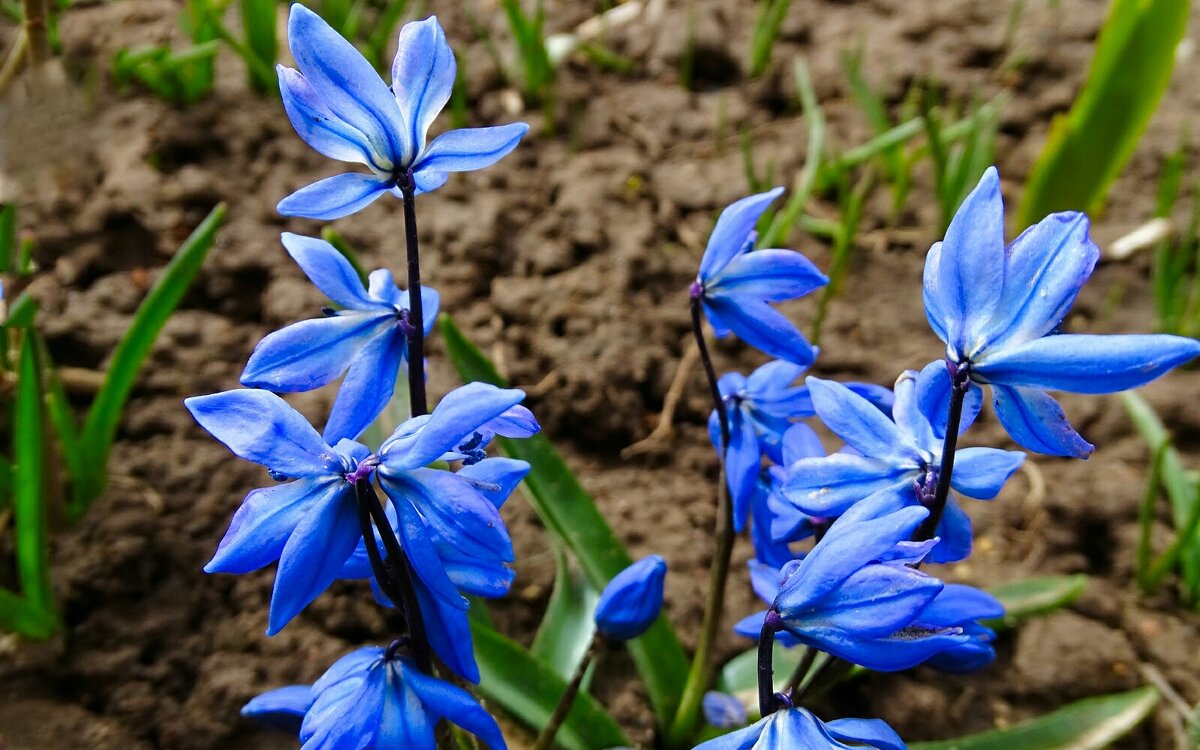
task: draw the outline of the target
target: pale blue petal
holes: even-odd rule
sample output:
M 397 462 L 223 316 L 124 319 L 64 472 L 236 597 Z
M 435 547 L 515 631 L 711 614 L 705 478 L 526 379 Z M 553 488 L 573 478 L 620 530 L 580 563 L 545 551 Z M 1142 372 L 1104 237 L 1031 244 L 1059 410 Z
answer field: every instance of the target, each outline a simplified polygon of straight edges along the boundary
M 814 628 L 807 629 L 801 640 L 841 658 L 875 671 L 890 672 L 906 670 L 922 663 L 934 655 L 968 642 L 970 638 L 954 629 L 932 633 L 919 637 L 907 630 L 893 637 L 870 640 L 857 639 L 835 628 Z
M 1200 355 L 1200 341 L 1184 337 L 1161 334 L 1092 335 L 1082 334 L 1066 334 L 1046 337 L 990 352 L 984 360 L 974 365 L 973 371 L 982 382 L 1012 386 L 1054 389 L 1087 394 L 1110 393 L 1137 387 Z
M 325 240 L 285 232 L 281 236 L 282 244 L 314 285 L 335 303 L 345 308 L 372 312 L 385 309 L 382 303 L 370 297 L 355 269 L 344 256 Z
M 435 728 L 438 718 L 428 715 L 418 693 L 413 689 L 409 680 L 405 678 L 404 661 L 389 663 L 385 668 L 388 675 L 378 727 L 370 748 L 381 750 L 392 748 L 408 750 L 436 750 Z
M 419 509 L 428 529 L 438 536 L 436 546 L 450 545 L 472 551 L 474 555 L 509 562 L 514 559 L 512 545 L 504 523 L 494 505 L 480 494 L 462 477 L 445 470 L 421 468 L 405 472 L 387 480 L 393 493 L 400 492 Z
M 424 20 L 405 24 L 400 31 L 397 50 L 391 70 L 393 91 L 397 105 L 409 129 L 408 144 L 411 150 L 405 154 L 404 163 L 410 163 L 425 147 L 427 130 L 450 98 L 455 80 L 457 67 L 454 55 L 446 40 L 445 33 L 434 15 Z
M 406 361 L 407 339 L 397 326 L 390 326 L 377 334 L 356 354 L 338 392 L 324 432 L 325 439 L 331 443 L 344 438 L 356 438 L 381 414 L 393 396 L 402 363 Z
M 440 308 L 440 294 L 434 288 L 427 285 L 421 285 L 421 296 L 424 334 L 428 337 L 436 323 L 437 314 Z M 399 302 L 401 308 L 411 310 L 411 294 L 409 290 L 400 291 Z
M 361 537 L 356 501 L 351 485 L 345 483 L 341 492 L 330 493 L 321 504 L 315 506 L 301 519 L 282 550 L 270 606 L 268 635 L 275 635 L 298 613 L 325 590 L 336 579 Z
M 431 593 L 447 604 L 465 610 L 468 605 L 449 578 L 434 546 L 429 528 L 403 486 L 398 485 L 385 476 L 380 476 L 380 484 L 396 509 L 398 521 L 396 528 L 403 548 L 414 571 Z
M 876 719 L 864 719 L 846 718 L 825 723 L 825 729 L 831 736 L 840 741 L 867 745 L 878 750 L 906 750 L 906 745 L 898 734 L 882 720 Z
M 753 425 L 743 414 L 741 409 L 733 409 L 728 412 L 730 420 L 730 444 L 726 453 L 725 464 L 725 472 L 733 509 L 733 520 L 735 532 L 739 533 L 745 528 L 762 464 L 762 456 Z
M 387 269 L 377 269 L 370 272 L 368 276 L 368 294 L 374 300 L 384 302 L 394 307 L 398 306 L 404 308 L 408 308 L 408 296 L 397 287 L 391 271 Z
M 770 720 L 769 716 L 752 725 L 708 740 L 696 746 L 693 750 L 749 750 L 755 746 L 763 732 L 766 725 Z M 777 746 L 781 750 L 783 746 Z M 753 637 L 757 638 L 757 634 Z
M 896 424 L 866 399 L 839 383 L 810 376 L 806 381 L 818 416 L 825 425 L 854 449 L 869 457 L 915 468 L 921 457 L 919 452 L 920 446 L 916 445 L 898 428 Z
M 784 433 L 782 441 L 782 455 L 785 468 L 789 467 L 797 461 L 804 458 L 817 458 L 826 456 L 826 451 L 815 431 L 806 424 L 795 424 Z
M 935 434 L 929 418 L 922 412 L 918 388 L 918 373 L 910 370 L 904 372 L 897 380 L 894 387 L 894 401 L 892 414 L 896 425 L 914 447 L 933 453 L 939 450 L 941 441 Z
M 925 558 L 929 563 L 942 564 L 961 561 L 969 557 L 973 547 L 973 525 L 970 517 L 959 505 L 952 496 L 947 501 L 935 533 L 938 542 Z
M 948 300 L 939 285 L 944 244 L 940 241 L 934 243 L 928 251 L 923 271 L 923 302 L 928 323 L 935 334 L 944 342 L 949 343 L 948 330 L 953 313 L 948 309 Z
M 353 681 L 351 691 L 336 685 L 327 692 L 337 692 L 336 702 L 320 713 L 320 720 L 313 721 L 315 706 L 306 717 L 301 733 L 301 738 L 304 743 L 301 750 L 364 750 L 371 746 L 378 730 L 379 721 L 385 702 L 386 679 L 385 670 L 381 667 L 375 667 L 367 672 L 364 678 Z
M 430 713 L 439 718 L 445 718 L 479 738 L 492 750 L 505 750 L 506 745 L 497 722 L 479 704 L 469 693 L 455 686 L 424 674 L 407 664 L 402 663 L 401 667 L 405 680 L 420 697 L 423 704 Z
M 937 360 L 925 366 L 917 376 L 917 398 L 920 410 L 930 422 L 935 436 L 938 440 L 944 440 L 949 414 L 949 407 L 951 395 L 951 379 L 944 360 Z M 982 408 L 983 398 L 982 390 L 973 381 L 964 397 L 962 414 L 960 420 L 959 435 L 965 433 L 973 424 Z
M 419 606 L 426 625 L 426 632 L 431 647 L 440 660 L 459 676 L 473 683 L 478 683 L 480 679 L 479 669 L 475 658 L 468 611 L 447 604 L 439 597 L 430 592 L 419 578 L 414 585 Z
M 288 538 L 309 510 L 327 502 L 330 496 L 345 490 L 345 481 L 337 476 L 325 478 L 307 478 L 256 490 L 249 493 L 235 514 L 213 558 L 203 569 L 208 573 L 244 574 L 261 568 L 278 560 Z
M 772 360 L 754 370 L 748 377 L 744 378 L 744 386 L 746 390 L 756 395 L 787 390 L 794 386 L 797 380 L 804 372 L 806 368 L 784 360 Z
M 475 464 L 462 467 L 456 474 L 472 482 L 477 490 L 498 509 L 504 504 L 531 469 L 530 464 L 525 461 L 501 457 L 487 458 Z
M 329 109 L 344 121 L 364 134 L 381 165 L 398 165 L 403 154 L 412 154 L 412 147 L 407 137 L 407 127 L 389 88 L 362 54 L 315 13 L 297 3 L 291 6 L 288 36 L 291 51 L 301 72 Z
M 707 294 L 734 294 L 771 302 L 777 302 L 801 297 L 827 284 L 830 280 L 823 274 L 802 254 L 793 250 L 763 249 L 738 255 L 725 265 L 723 269 L 704 285 Z
M 278 64 L 276 68 L 281 96 L 285 110 L 298 135 L 310 146 L 320 153 L 332 159 L 369 165 L 377 171 L 388 171 L 390 165 L 372 163 L 376 156 L 372 153 L 370 144 L 363 133 L 342 120 L 328 108 L 302 74 L 295 70 Z
M 323 179 L 299 189 L 279 202 L 276 211 L 285 216 L 295 216 L 320 220 L 333 220 L 355 213 L 373 202 L 389 189 L 391 178 L 362 173 L 343 173 Z
M 737 255 L 745 248 L 746 240 L 767 208 L 784 191 L 781 186 L 770 191 L 746 197 L 732 204 L 723 210 L 710 237 L 699 268 L 698 278 L 703 281 L 713 278 Z
M 470 171 L 486 168 L 498 161 L 514 149 L 528 130 L 527 123 L 513 123 L 499 126 L 451 130 L 435 138 L 421 156 L 415 169 L 421 172 L 429 172 L 435 174 Z
M 786 360 L 807 367 L 816 357 L 817 351 L 793 323 L 767 303 L 748 297 L 705 297 L 705 306 L 712 324 L 714 311 L 719 321 L 746 343 L 773 357 Z
M 993 385 L 994 406 L 999 420 L 1013 440 L 1027 449 L 1048 455 L 1069 456 L 1086 459 L 1095 448 L 1071 427 L 1061 406 L 1043 390 L 1032 388 L 1019 388 Z
M 752 588 L 758 597 L 768 604 L 773 603 L 780 591 L 780 571 L 755 559 L 751 559 L 747 563 L 749 570 L 751 584 Z
M 425 466 L 458 446 L 482 426 L 524 399 L 525 393 L 518 389 L 501 389 L 489 384 L 473 382 L 451 391 L 436 407 L 419 429 L 412 431 L 402 424 L 393 436 L 384 443 L 379 453 L 386 471 L 398 472 Z
M 267 335 L 256 346 L 241 377 L 241 384 L 283 392 L 300 392 L 322 387 L 341 375 L 370 340 L 394 324 L 394 315 L 385 312 L 377 313 L 346 312 L 325 317 L 297 322 Z
M 282 731 L 298 734 L 304 717 L 312 702 L 310 685 L 292 685 L 263 693 L 250 700 L 240 711 L 241 716 Z
M 947 585 L 941 594 L 921 613 L 920 622 L 943 626 L 953 626 L 964 625 L 980 619 L 992 619 L 1002 617 L 1005 612 L 1004 605 L 990 593 L 968 585 L 951 583 Z
M 973 447 L 958 450 L 955 455 L 955 463 L 951 483 L 954 489 L 969 497 L 984 500 L 989 500 L 996 497 L 1003 485 L 1020 467 L 1025 457 L 1024 453 L 1017 451 L 1007 451 L 984 447 Z
M 341 461 L 306 419 L 273 393 L 255 389 L 237 389 L 217 394 L 188 398 L 184 403 L 198 423 L 240 458 L 261 464 L 287 477 L 294 478 L 340 474 L 343 469 Z
M 881 490 L 897 486 L 907 486 L 916 476 L 916 469 L 901 467 L 874 459 L 840 453 L 826 457 L 802 459 L 789 466 L 789 478 L 780 489 L 781 496 L 805 514 L 820 518 L 828 518 L 842 515 L 855 503 Z
M 861 638 L 875 638 L 887 636 L 911 623 L 942 589 L 942 582 L 905 565 L 870 564 L 858 569 L 834 592 L 827 596 L 815 612 L 785 616 L 788 625 L 802 631 L 810 624 L 823 627 L 835 627 Z

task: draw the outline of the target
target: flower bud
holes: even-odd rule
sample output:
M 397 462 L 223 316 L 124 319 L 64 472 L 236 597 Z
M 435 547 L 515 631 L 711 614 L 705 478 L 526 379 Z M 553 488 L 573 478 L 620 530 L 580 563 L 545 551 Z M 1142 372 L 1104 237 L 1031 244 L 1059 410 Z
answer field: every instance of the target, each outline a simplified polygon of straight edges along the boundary
M 600 634 L 609 639 L 625 641 L 637 637 L 647 630 L 657 618 L 662 608 L 664 591 L 664 580 L 667 568 L 664 559 L 658 555 L 651 555 L 634 563 L 612 579 L 603 592 L 598 602 L 595 614 L 595 623 Z

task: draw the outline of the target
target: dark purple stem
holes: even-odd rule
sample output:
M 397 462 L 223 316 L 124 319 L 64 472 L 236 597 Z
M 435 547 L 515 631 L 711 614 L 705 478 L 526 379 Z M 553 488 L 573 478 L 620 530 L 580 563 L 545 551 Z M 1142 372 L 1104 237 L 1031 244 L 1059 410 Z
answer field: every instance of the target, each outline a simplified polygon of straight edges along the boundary
M 722 456 L 730 443 L 730 431 L 725 403 L 720 393 L 716 372 L 705 340 L 702 323 L 702 311 L 700 299 L 697 293 L 698 281 L 692 287 L 690 298 L 690 305 L 693 333 L 706 374 L 710 389 L 710 395 L 718 415 L 722 442 L 721 450 Z
M 777 709 L 777 703 L 774 692 L 773 669 L 773 647 L 776 633 L 779 629 L 781 620 L 778 613 L 772 609 L 767 612 L 760 634 L 757 665 L 759 707 L 761 716 L 765 718 Z
M 929 515 L 917 530 L 914 538 L 918 542 L 934 538 L 948 499 L 965 396 L 970 387 L 969 368 L 966 364 L 960 365 L 947 360 L 946 365 L 951 377 L 951 391 L 948 416 L 940 466 L 934 495 L 929 505 Z
M 409 343 L 407 356 L 411 411 L 412 418 L 428 413 L 425 385 L 424 366 L 424 318 L 420 269 L 419 247 L 415 208 L 415 181 L 411 170 L 407 170 L 397 181 L 397 187 L 401 190 L 404 206 L 410 321 L 412 328 L 409 335 Z

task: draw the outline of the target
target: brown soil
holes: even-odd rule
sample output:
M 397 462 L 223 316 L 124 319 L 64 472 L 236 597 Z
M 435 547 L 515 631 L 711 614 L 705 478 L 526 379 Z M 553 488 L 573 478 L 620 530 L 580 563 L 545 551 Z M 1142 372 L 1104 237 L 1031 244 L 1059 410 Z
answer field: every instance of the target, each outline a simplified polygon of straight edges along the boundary
M 806 128 L 791 97 L 790 59 L 807 58 L 836 148 L 869 138 L 868 126 L 849 99 L 837 55 L 861 45 L 868 74 L 897 104 L 911 82 L 931 73 L 952 97 L 1012 95 L 1002 115 L 999 164 L 1013 198 L 1045 137 L 1049 117 L 1068 106 L 1082 79 L 1104 11 L 1094 0 L 1028 3 L 1010 48 L 1004 45 L 1009 2 L 814 1 L 794 3 L 768 76 L 748 82 L 742 69 L 752 18 L 745 0 L 697 0 L 670 5 L 658 25 L 618 31 L 610 43 L 638 65 L 626 76 L 573 64 L 562 72 L 558 92 L 565 133 L 542 136 L 539 113 L 519 111 L 456 3 L 431 3 L 469 64 L 473 123 L 523 118 L 535 123 L 528 140 L 498 168 L 460 178 L 422 201 L 420 219 L 427 280 L 442 292 L 444 305 L 516 384 L 530 388 L 530 405 L 635 555 L 658 551 L 669 560 L 668 607 L 687 643 L 696 635 L 705 585 L 716 466 L 702 426 L 708 410 L 700 371 L 693 372 L 671 443 L 626 462 L 617 453 L 653 428 L 687 337 L 686 291 L 715 211 L 747 192 L 737 133 L 753 133 L 755 162 L 789 178 L 804 161 Z M 0 640 L 0 747 L 25 750 L 68 748 L 294 748 L 294 739 L 255 729 L 236 715 L 244 701 L 267 688 L 312 679 L 351 645 L 387 638 L 387 623 L 362 586 L 337 585 L 275 639 L 263 636 L 272 572 L 235 578 L 200 572 L 244 493 L 266 480 L 261 470 L 236 460 L 194 425 L 181 406 L 183 396 L 232 388 L 251 347 L 264 333 L 314 312 L 324 301 L 281 251 L 279 231 L 316 232 L 318 224 L 280 219 L 272 207 L 281 196 L 335 168 L 295 137 L 278 103 L 248 94 L 236 58 L 222 56 L 217 90 L 199 105 L 179 109 L 111 84 L 108 64 L 119 47 L 178 37 L 175 3 L 159 0 L 76 6 L 62 19 L 72 127 L 23 131 L 21 152 L 42 154 L 38 179 L 20 185 L 23 225 L 37 237 L 43 326 L 61 365 L 99 370 L 155 272 L 214 202 L 229 202 L 229 218 L 184 308 L 169 322 L 133 398 L 112 457 L 112 484 L 80 523 L 53 534 L 54 577 L 66 630 L 45 645 Z M 1147 455 L 1114 397 L 1065 398 L 1073 423 L 1100 448 L 1089 462 L 1035 459 L 1048 489 L 1038 502 L 1020 476 L 995 503 L 970 505 L 979 531 L 976 555 L 945 574 L 985 585 L 1037 573 L 1088 572 L 1094 580 L 1078 605 L 1001 638 L 998 663 L 977 676 L 947 677 L 925 672 L 870 677 L 834 695 L 823 714 L 881 716 L 910 740 L 945 737 L 1018 721 L 1076 698 L 1140 685 L 1142 665 L 1153 665 L 1192 703 L 1200 699 L 1200 620 L 1166 596 L 1138 598 L 1131 580 L 1136 511 Z M 818 374 L 886 383 L 939 355 L 920 302 L 919 271 L 937 222 L 928 175 L 923 169 L 898 228 L 888 226 L 886 194 L 869 204 L 845 292 L 830 309 Z M 1159 165 L 1197 109 L 1200 60 L 1187 58 L 1095 233 L 1103 245 L 1149 216 Z M 1139 331 L 1152 328 L 1147 257 L 1101 266 L 1070 322 L 1078 330 Z M 494 607 L 503 629 L 528 640 L 553 580 L 553 558 L 529 506 L 515 501 L 506 509 L 518 554 L 515 592 Z M 402 218 L 396 201 L 384 200 L 337 226 L 372 262 L 399 268 Z M 1199 372 L 1181 372 L 1145 390 L 1190 454 L 1200 437 Z M 628 659 L 615 658 L 597 693 L 642 743 L 650 739 L 651 719 Z M 1164 708 L 1120 747 L 1173 747 L 1172 718 Z M 756 606 L 741 572 L 750 547 L 739 544 L 728 621 Z M 695 91 L 680 89 L 676 75 L 687 44 L 690 5 L 695 10 Z M 587 17 L 591 3 L 549 7 L 551 30 L 565 29 Z M 720 366 L 750 369 L 761 357 L 743 347 L 721 345 Z M 454 379 L 436 342 L 431 355 L 433 389 L 445 391 Z M 827 268 L 830 247 L 798 233 L 793 244 Z M 994 418 L 984 417 L 971 440 L 1005 445 Z M 312 416 L 330 405 L 329 390 L 293 400 Z M 505 45 L 503 21 L 488 3 L 476 10 Z M 750 645 L 726 633 L 719 646 L 727 657 Z M 786 309 L 807 324 L 815 306 L 807 299 Z M 57 132 L 55 148 L 34 148 L 46 132 Z M 1000 75 L 1010 54 L 1025 62 Z

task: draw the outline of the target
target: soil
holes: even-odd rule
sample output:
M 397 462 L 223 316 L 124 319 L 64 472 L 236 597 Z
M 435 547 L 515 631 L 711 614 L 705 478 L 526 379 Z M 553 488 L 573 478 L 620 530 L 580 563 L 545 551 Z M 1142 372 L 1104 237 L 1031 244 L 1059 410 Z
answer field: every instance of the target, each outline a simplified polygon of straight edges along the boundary
M 668 609 L 689 646 L 698 630 L 707 573 L 716 465 L 703 426 L 708 410 L 701 371 L 692 372 L 669 439 L 628 460 L 619 453 L 653 429 L 688 337 L 687 291 L 716 211 L 748 191 L 738 133 L 754 135 L 753 162 L 789 179 L 805 161 L 806 126 L 791 93 L 791 60 L 801 54 L 810 67 L 834 149 L 862 143 L 871 131 L 849 96 L 838 55 L 861 48 L 867 74 L 896 109 L 911 83 L 930 77 L 953 100 L 1009 94 L 1001 119 L 998 161 L 1010 200 L 1016 198 L 1054 114 L 1068 107 L 1083 78 L 1105 8 L 1095 0 L 1029 1 L 1007 37 L 1010 3 L 990 1 L 818 0 L 792 4 L 768 74 L 750 81 L 744 70 L 753 13 L 745 0 L 697 0 L 665 4 L 658 21 L 611 31 L 609 44 L 635 63 L 630 73 L 604 72 L 577 60 L 563 68 L 557 85 L 558 133 L 546 135 L 541 112 L 524 109 L 473 32 L 465 7 L 508 49 L 503 18 L 492 3 L 431 2 L 467 67 L 471 124 L 525 119 L 534 125 L 523 145 L 497 168 L 457 178 L 420 202 L 425 281 L 513 383 L 530 390 L 529 404 L 634 554 L 661 553 L 669 560 Z M 261 469 L 236 460 L 192 423 L 180 404 L 184 396 L 232 388 L 252 346 L 266 332 L 315 313 L 324 302 L 281 250 L 279 231 L 318 232 L 319 224 L 278 217 L 275 201 L 336 167 L 296 138 L 278 103 L 249 93 L 237 59 L 223 53 L 214 94 L 195 106 L 175 107 L 112 82 L 110 61 L 120 47 L 180 40 L 175 2 L 124 0 L 107 4 L 79 3 L 62 16 L 65 95 L 54 99 L 59 114 L 42 122 L 27 108 L 8 132 L 8 163 L 31 162 L 18 186 L 22 226 L 36 238 L 43 329 L 60 365 L 98 372 L 158 269 L 215 202 L 227 201 L 230 215 L 191 293 L 167 325 L 133 396 L 112 455 L 110 487 L 77 525 L 53 533 L 54 584 L 65 625 L 62 635 L 40 645 L 0 638 L 0 747 L 29 750 L 69 747 L 192 750 L 296 747 L 295 739 L 256 728 L 238 717 L 239 706 L 264 689 L 311 680 L 355 643 L 385 641 L 389 624 L 361 585 L 338 584 L 274 639 L 263 636 L 272 571 L 234 578 L 200 572 L 244 494 L 267 480 Z M 1089 462 L 1034 458 L 1045 492 L 1033 493 L 1030 473 L 1017 477 L 994 503 L 970 503 L 979 534 L 974 557 L 939 573 L 985 586 L 1034 574 L 1086 572 L 1093 580 L 1077 605 L 1001 637 L 998 662 L 978 675 L 953 678 L 925 671 L 869 677 L 828 697 L 822 716 L 879 716 L 910 740 L 948 737 L 1016 722 L 1082 697 L 1138 686 L 1147 667 L 1159 671 L 1190 704 L 1200 700 L 1200 616 L 1184 611 L 1170 593 L 1139 598 L 1130 575 L 1147 451 L 1113 397 L 1065 397 L 1071 420 L 1099 448 Z M 886 190 L 869 201 L 843 294 L 831 304 L 816 374 L 883 383 L 940 355 L 920 306 L 920 270 L 938 220 L 928 168 L 920 168 L 907 210 L 890 223 Z M 1168 95 L 1093 232 L 1103 246 L 1150 217 L 1160 165 L 1198 109 L 1200 64 L 1187 42 Z M 1072 331 L 1151 331 L 1148 253 L 1101 266 L 1069 319 Z M 517 501 L 505 508 L 518 556 L 514 593 L 492 607 L 502 629 L 522 641 L 531 638 L 553 577 L 553 557 L 531 508 Z M 335 225 L 371 264 L 401 268 L 402 217 L 397 201 L 386 199 Z M 1144 389 L 1192 460 L 1200 443 L 1200 373 L 1186 370 Z M 640 744 L 651 742 L 651 715 L 628 658 L 612 658 L 596 692 Z M 1166 706 L 1118 747 L 1173 748 L 1176 718 Z M 727 622 L 757 606 L 742 574 L 750 549 L 743 539 L 737 549 Z M 549 30 L 568 30 L 592 13 L 591 2 L 549 4 Z M 762 356 L 737 344 L 721 344 L 719 367 L 749 370 Z M 431 388 L 444 393 L 455 380 L 435 338 L 431 355 Z M 827 269 L 829 244 L 798 232 L 792 244 Z M 993 416 L 984 415 L 971 443 L 1008 445 Z M 292 399 L 307 414 L 320 418 L 332 400 L 329 389 Z M 691 31 L 695 41 L 692 91 L 678 85 Z M 807 298 L 784 308 L 807 327 L 816 303 Z M 726 632 L 719 651 L 730 657 L 750 645 Z M 815 210 L 833 217 L 834 206 L 822 199 Z

